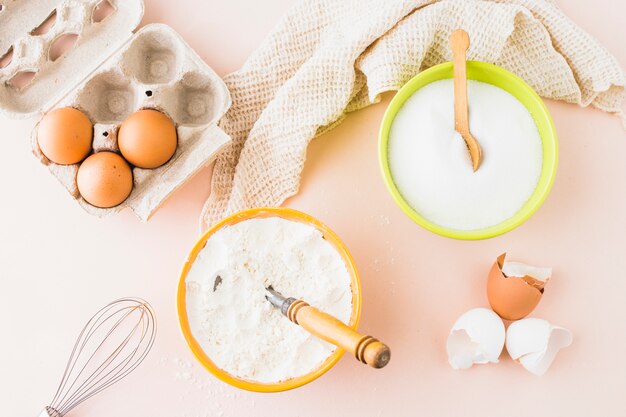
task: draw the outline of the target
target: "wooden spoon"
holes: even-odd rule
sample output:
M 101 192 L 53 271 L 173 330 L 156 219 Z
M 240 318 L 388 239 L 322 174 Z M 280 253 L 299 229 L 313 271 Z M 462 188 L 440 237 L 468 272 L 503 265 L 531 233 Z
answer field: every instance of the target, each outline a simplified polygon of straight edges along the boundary
M 265 298 L 284 315 L 295 324 L 299 325 L 312 334 L 351 353 L 360 361 L 374 368 L 384 368 L 390 360 L 391 353 L 389 347 L 371 336 L 362 335 L 336 318 L 311 306 L 304 301 L 285 297 L 271 287 L 266 288 L 268 293 Z
M 472 162 L 473 171 L 476 171 L 481 163 L 482 154 L 480 146 L 474 137 L 470 133 L 468 117 L 467 85 L 466 72 L 466 52 L 469 46 L 469 35 L 463 30 L 459 29 L 454 31 L 450 38 L 451 47 L 453 55 L 454 75 L 454 101 L 455 129 L 464 139 L 468 148 Z

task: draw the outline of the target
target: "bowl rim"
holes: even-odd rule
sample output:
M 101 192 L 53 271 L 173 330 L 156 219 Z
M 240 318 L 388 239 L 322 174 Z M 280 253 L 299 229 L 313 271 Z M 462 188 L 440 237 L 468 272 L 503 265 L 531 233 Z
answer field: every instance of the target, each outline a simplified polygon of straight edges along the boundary
M 542 118 L 546 129 L 543 133 L 538 127 L 542 142 L 543 160 L 541 175 L 533 193 L 522 207 L 510 218 L 500 223 L 484 228 L 472 230 L 460 230 L 447 228 L 432 222 L 418 213 L 404 198 L 396 186 L 391 173 L 388 160 L 388 148 L 389 132 L 395 116 L 404 103 L 415 91 L 432 82 L 452 78 L 448 74 L 452 72 L 453 62 L 447 62 L 439 64 L 417 74 L 401 87 L 392 99 L 385 112 L 379 130 L 378 153 L 379 164 L 385 184 L 394 201 L 406 215 L 419 225 L 428 230 L 442 236 L 462 240 L 480 240 L 495 237 L 511 231 L 522 224 L 540 207 L 547 197 L 555 179 L 558 162 L 558 144 L 556 132 L 553 121 L 545 104 L 538 94 L 521 78 L 501 67 L 489 63 L 477 61 L 467 61 L 467 75 L 470 80 L 473 72 L 486 72 L 493 76 L 500 78 L 514 89 L 518 89 L 526 94 L 533 106 L 524 105 L 532 115 L 536 125 L 538 118 Z M 510 90 L 497 86 L 508 92 L 521 102 Z M 433 76 L 437 78 L 424 83 L 424 80 Z
M 361 284 L 355 262 L 345 245 L 334 231 L 314 217 L 294 209 L 281 207 L 277 208 L 263 207 L 241 211 L 225 218 L 205 232 L 197 241 L 191 250 L 182 268 L 179 278 L 176 298 L 179 327 L 190 349 L 197 360 L 210 372 L 220 380 L 238 388 L 256 392 L 279 392 L 293 389 L 313 381 L 331 369 L 345 353 L 343 349 L 338 348 L 318 367 L 309 373 L 277 383 L 263 383 L 242 379 L 232 375 L 217 366 L 208 356 L 193 336 L 189 323 L 186 307 L 186 277 L 199 252 L 203 249 L 209 237 L 222 228 L 231 225 L 250 219 L 259 218 L 279 217 L 288 220 L 296 221 L 313 226 L 323 234 L 324 238 L 330 242 L 341 255 L 351 276 L 352 302 L 352 308 L 349 326 L 356 330 L 360 319 L 362 302 Z

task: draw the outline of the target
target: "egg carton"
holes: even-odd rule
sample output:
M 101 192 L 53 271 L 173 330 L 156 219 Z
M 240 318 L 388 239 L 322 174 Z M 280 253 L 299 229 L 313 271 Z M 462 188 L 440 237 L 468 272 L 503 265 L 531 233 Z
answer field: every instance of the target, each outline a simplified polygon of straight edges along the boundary
M 156 169 L 133 168 L 134 186 L 130 196 L 119 206 L 105 209 L 92 206 L 80 196 L 76 183 L 79 164 L 58 166 L 41 153 L 37 141 L 38 122 L 31 136 L 32 152 L 49 170 L 87 212 L 100 217 L 117 212 L 129 206 L 141 220 L 147 220 L 171 194 L 214 158 L 221 149 L 230 142 L 230 137 L 216 125 L 232 103 L 225 83 L 189 46 L 174 30 L 164 24 L 149 24 L 133 34 L 143 15 L 144 6 L 142 0 L 0 0 L 0 111 L 11 118 L 44 113 L 52 109 L 67 106 L 78 108 L 90 118 L 94 126 L 93 150 L 118 152 L 117 133 L 122 122 L 135 111 L 142 109 L 156 109 L 168 115 L 176 125 L 179 146 L 170 161 Z M 68 38 L 75 43 L 61 57 L 53 56 L 59 42 L 68 42 Z M 103 7 L 109 8 L 105 18 L 101 16 Z M 24 28 L 34 28 L 24 35 Z

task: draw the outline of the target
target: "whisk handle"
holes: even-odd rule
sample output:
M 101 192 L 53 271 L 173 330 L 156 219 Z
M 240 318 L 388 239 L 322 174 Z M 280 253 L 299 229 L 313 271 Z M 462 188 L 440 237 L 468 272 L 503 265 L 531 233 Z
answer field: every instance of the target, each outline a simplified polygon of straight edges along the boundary
M 54 409 L 50 407 L 46 407 L 40 414 L 38 417 L 62 417 L 61 414 Z

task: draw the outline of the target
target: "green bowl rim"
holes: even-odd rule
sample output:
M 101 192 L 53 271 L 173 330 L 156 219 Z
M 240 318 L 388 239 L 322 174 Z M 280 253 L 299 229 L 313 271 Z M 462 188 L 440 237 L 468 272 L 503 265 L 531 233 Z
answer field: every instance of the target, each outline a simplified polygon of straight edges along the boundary
M 385 112 L 380 126 L 378 152 L 380 168 L 387 188 L 395 202 L 408 217 L 424 228 L 439 235 L 460 240 L 478 240 L 491 238 L 501 235 L 514 229 L 522 224 L 540 207 L 547 197 L 554 181 L 556 174 L 558 162 L 558 145 L 555 127 L 546 105 L 540 97 L 524 80 L 505 69 L 489 63 L 477 61 L 467 61 L 468 68 L 490 72 L 527 91 L 534 104 L 534 109 L 529 109 L 535 120 L 540 117 L 547 121 L 547 132 L 541 136 L 543 149 L 543 163 L 541 176 L 534 192 L 518 212 L 510 218 L 498 224 L 485 228 L 473 230 L 460 230 L 445 228 L 430 221 L 421 215 L 410 206 L 402 196 L 394 182 L 390 170 L 387 156 L 388 140 L 388 132 L 397 113 L 408 97 L 420 88 L 415 86 L 424 78 L 429 76 L 433 73 L 444 71 L 453 66 L 452 62 L 441 63 L 417 74 L 403 86 L 392 99 Z M 553 152 L 545 153 L 546 146 Z M 444 77 L 430 82 L 448 78 Z M 547 169 L 548 177 L 544 176 Z

